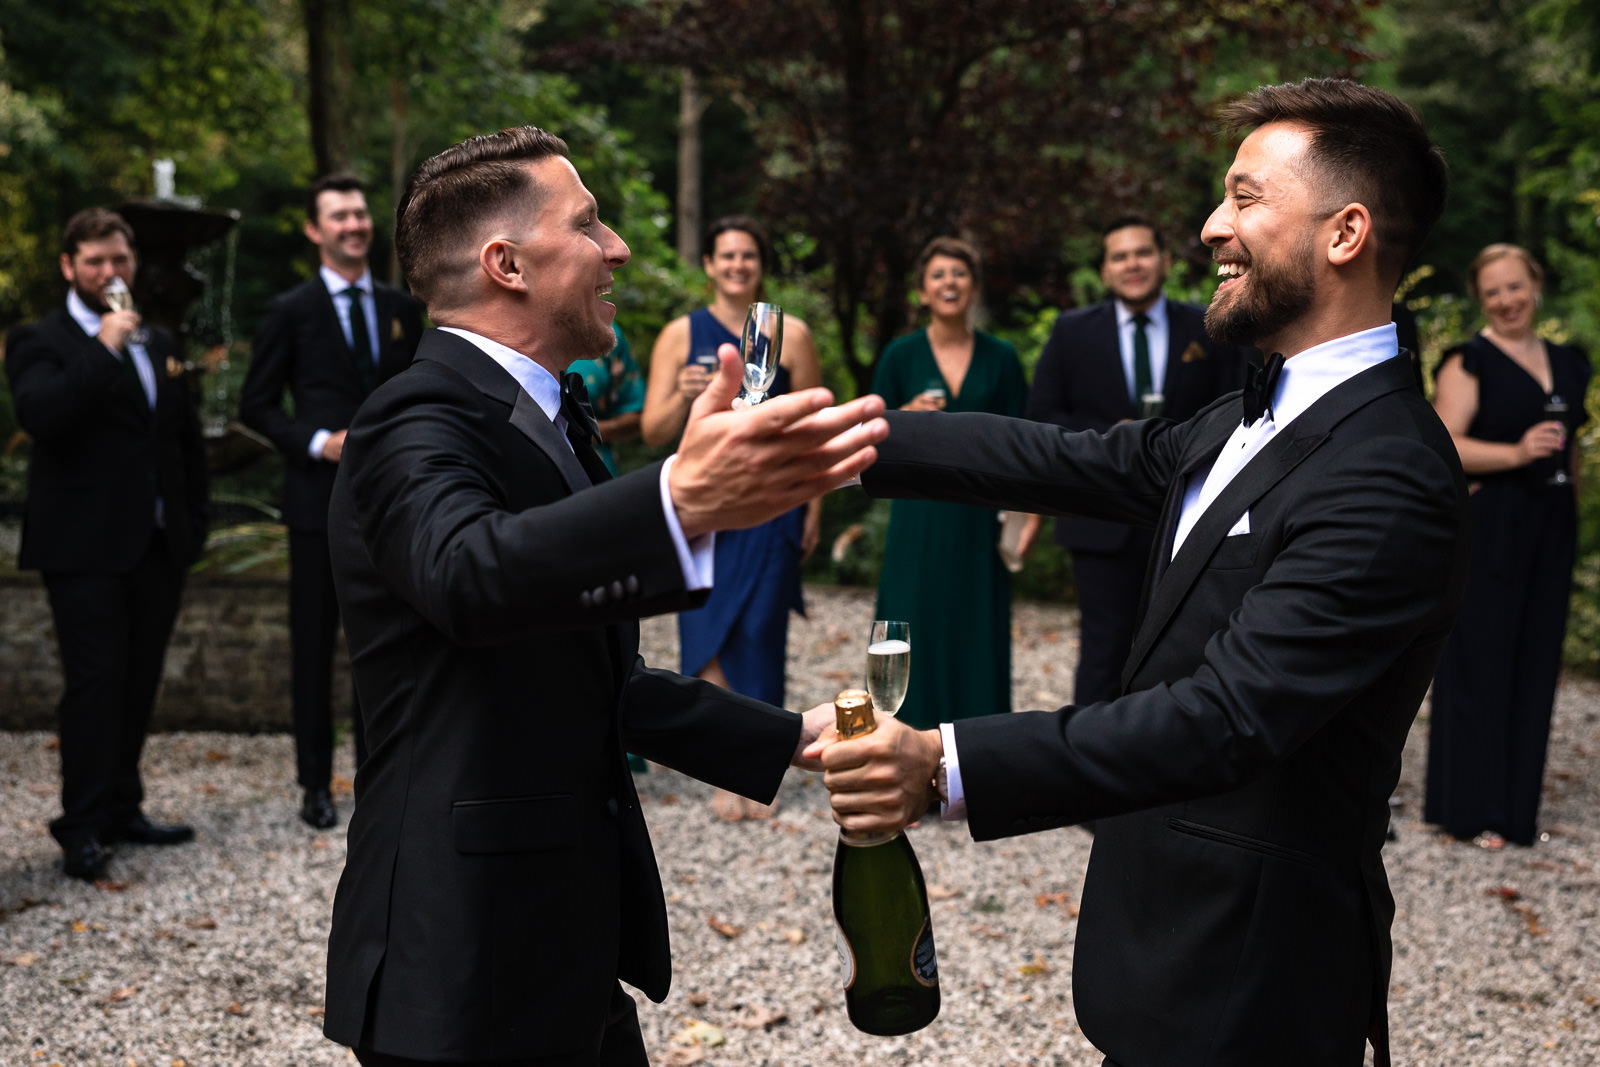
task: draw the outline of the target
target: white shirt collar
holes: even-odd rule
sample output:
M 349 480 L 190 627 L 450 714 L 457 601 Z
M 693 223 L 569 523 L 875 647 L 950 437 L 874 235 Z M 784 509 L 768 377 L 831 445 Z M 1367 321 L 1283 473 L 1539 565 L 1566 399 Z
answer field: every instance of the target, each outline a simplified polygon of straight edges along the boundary
M 1143 312 L 1150 321 L 1150 325 L 1165 328 L 1167 307 L 1164 294 L 1160 294 L 1152 305 Z M 1115 308 L 1119 330 L 1127 327 L 1136 313 L 1132 311 L 1119 299 L 1114 299 L 1113 303 Z
M 361 289 L 363 293 L 370 296 L 374 291 L 370 267 L 366 268 L 356 282 L 352 283 L 326 265 L 321 265 L 318 274 L 330 295 L 341 295 L 353 284 Z
M 76 290 L 69 288 L 66 305 L 69 314 L 90 338 L 97 338 L 101 328 L 101 315 L 88 307 Z
M 1397 327 L 1392 323 L 1330 340 L 1296 354 L 1285 361 L 1272 401 L 1273 423 L 1281 429 L 1338 385 L 1366 369 L 1396 356 L 1398 350 Z
M 560 409 L 560 383 L 548 369 L 528 357 L 505 345 L 464 329 L 452 327 L 440 327 L 441 331 L 453 334 L 473 344 L 507 371 L 553 423 Z

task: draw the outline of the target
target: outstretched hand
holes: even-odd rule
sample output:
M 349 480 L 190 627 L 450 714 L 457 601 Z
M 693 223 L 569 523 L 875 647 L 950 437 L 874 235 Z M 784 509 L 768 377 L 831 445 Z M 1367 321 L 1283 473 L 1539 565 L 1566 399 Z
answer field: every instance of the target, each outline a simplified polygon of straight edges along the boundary
M 836 407 L 829 391 L 818 387 L 774 398 L 746 410 L 729 410 L 743 375 L 736 347 L 726 343 L 719 348 L 720 371 L 692 405 L 668 482 L 672 500 L 685 536 L 691 539 L 713 530 L 745 528 L 765 522 L 855 477 L 876 459 L 874 444 L 888 436 L 881 397 L 869 395 Z
M 937 797 L 933 783 L 944 751 L 939 729 L 917 731 L 892 718 L 882 717 L 873 733 L 842 741 L 831 725 L 801 753 L 802 759 L 817 759 L 822 765 L 835 821 L 848 832 L 869 835 L 895 833 L 924 816 Z

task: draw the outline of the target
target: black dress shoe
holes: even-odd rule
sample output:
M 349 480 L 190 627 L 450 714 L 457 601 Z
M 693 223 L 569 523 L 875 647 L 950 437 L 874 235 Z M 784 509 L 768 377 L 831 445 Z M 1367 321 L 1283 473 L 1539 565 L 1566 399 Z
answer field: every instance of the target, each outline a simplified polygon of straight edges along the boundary
M 305 789 L 300 813 L 301 819 L 309 825 L 318 829 L 326 829 L 335 826 L 337 821 L 337 814 L 329 789 L 323 788 Z
M 63 871 L 67 876 L 92 882 L 106 877 L 106 865 L 112 853 L 101 845 L 99 840 L 92 836 L 85 836 L 63 845 Z
M 184 843 L 194 840 L 195 833 L 192 827 L 183 823 L 165 824 L 154 823 L 144 813 L 137 813 L 124 825 L 105 835 L 107 840 L 154 845 L 171 845 Z

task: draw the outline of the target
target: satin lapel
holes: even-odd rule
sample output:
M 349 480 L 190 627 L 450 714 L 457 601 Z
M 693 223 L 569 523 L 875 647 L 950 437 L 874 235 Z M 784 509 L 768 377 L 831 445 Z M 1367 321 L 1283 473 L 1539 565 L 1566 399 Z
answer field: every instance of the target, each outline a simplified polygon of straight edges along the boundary
M 1408 386 L 1410 370 L 1404 360 L 1396 357 L 1363 372 L 1336 387 L 1300 416 L 1241 470 L 1205 511 L 1166 570 L 1155 581 L 1152 596 L 1122 676 L 1125 689 L 1205 569 L 1214 552 L 1241 516 L 1326 440 L 1334 427 L 1355 411 L 1383 395 Z M 1218 430 L 1225 430 L 1224 444 L 1234 425 L 1230 422 Z M 1166 534 L 1169 555 L 1175 529 Z M 1178 516 L 1171 516 L 1174 527 Z
M 570 490 L 575 493 L 591 486 L 590 479 L 565 439 L 532 398 L 519 388 L 515 406 L 509 421 L 512 425 L 549 456 L 559 469 Z

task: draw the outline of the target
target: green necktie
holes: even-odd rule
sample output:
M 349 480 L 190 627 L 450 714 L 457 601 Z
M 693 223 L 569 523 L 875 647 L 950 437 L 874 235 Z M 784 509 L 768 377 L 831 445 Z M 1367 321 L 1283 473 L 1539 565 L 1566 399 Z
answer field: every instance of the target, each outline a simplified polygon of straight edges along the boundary
M 351 348 L 365 391 L 370 393 L 375 386 L 376 375 L 369 331 L 363 304 L 363 289 L 352 285 L 345 292 L 350 299 L 349 319 L 351 338 Z
M 1133 343 L 1134 357 L 1134 382 L 1133 401 L 1136 406 L 1142 403 L 1143 397 L 1154 392 L 1148 337 L 1145 328 L 1151 320 L 1143 313 L 1137 313 L 1131 318 L 1134 325 Z

